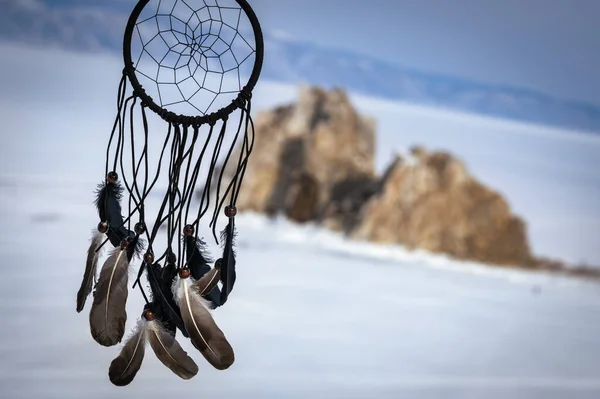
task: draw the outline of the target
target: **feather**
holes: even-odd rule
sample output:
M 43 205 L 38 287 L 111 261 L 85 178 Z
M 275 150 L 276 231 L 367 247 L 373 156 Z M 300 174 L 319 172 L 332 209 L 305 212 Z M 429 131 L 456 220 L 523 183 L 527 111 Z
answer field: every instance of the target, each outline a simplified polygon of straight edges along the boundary
M 173 265 L 168 265 L 161 269 L 160 265 L 155 263 L 151 265 L 146 265 L 147 276 L 151 288 L 153 301 L 160 305 L 161 310 L 165 317 L 179 329 L 186 338 L 188 335 L 181 317 L 180 311 L 174 298 L 171 288 L 176 272 Z
M 145 352 L 145 348 L 147 335 L 147 321 L 141 318 L 138 322 L 132 334 L 127 340 L 120 353 L 111 363 L 109 369 L 109 378 L 112 383 L 117 386 L 124 386 L 129 384 L 134 378 L 141 367 Z
M 199 280 L 212 270 L 208 263 L 213 261 L 209 256 L 204 242 L 191 236 L 185 236 L 184 238 L 187 261 L 187 265 L 190 270 L 192 276 L 195 280 Z M 205 299 L 211 301 L 211 308 L 213 309 L 220 305 L 221 292 L 218 286 L 217 287 L 218 279 L 217 280 L 210 290 L 208 290 L 202 294 Z
M 77 295 L 77 305 L 76 309 L 78 313 L 82 311 L 85 305 L 87 298 L 91 292 L 93 287 L 93 282 L 96 277 L 97 271 L 97 265 L 101 252 L 98 248 L 102 243 L 104 235 L 98 231 L 96 231 L 93 236 L 89 247 L 87 253 L 86 267 L 81 285 Z
M 167 331 L 159 320 L 148 321 L 147 333 L 149 342 L 157 358 L 168 368 L 181 378 L 186 380 L 190 379 L 196 375 L 198 371 L 198 367 L 194 361 L 189 357 L 187 353 L 179 344 L 173 335 Z
M 199 294 L 203 296 L 208 294 L 215 288 L 219 281 L 220 277 L 220 269 L 214 268 L 205 274 L 198 280 L 193 284 Z
M 123 219 L 120 201 L 122 198 L 124 189 L 118 181 L 113 183 L 109 182 L 104 182 L 99 185 L 96 192 L 96 200 L 95 202 L 98 212 L 101 221 L 106 221 L 109 225 L 109 229 L 106 234 L 114 247 L 118 247 L 123 239 L 129 237 L 132 233 L 123 226 Z
M 187 265 L 190 270 L 192 277 L 197 280 L 210 270 L 209 262 L 212 262 L 205 248 L 205 244 L 202 240 L 194 238 L 194 236 L 186 236 L 184 237 Z
M 106 261 L 102 267 L 94 295 L 94 299 L 90 313 L 90 326 L 92 337 L 100 344 L 104 346 L 112 346 L 120 342 L 123 336 L 127 317 L 126 308 L 126 304 L 128 293 L 127 280 L 128 282 L 128 269 L 129 263 L 124 250 L 116 249 Z
M 221 235 L 221 240 L 224 241 L 223 256 L 221 262 L 221 273 L 220 275 L 223 286 L 221 290 L 220 303 L 221 307 L 227 301 L 228 297 L 234 286 L 236 278 L 236 272 L 235 268 L 236 262 L 234 248 L 234 240 L 235 234 L 234 219 L 230 218 L 228 223 Z
M 192 287 L 195 281 L 192 277 L 182 278 L 180 277 L 175 279 L 173 286 L 173 292 L 180 308 L 183 321 L 192 343 L 201 353 L 210 364 L 217 369 L 222 370 L 226 369 L 232 365 L 234 361 L 234 353 L 232 348 L 223 333 L 216 324 L 209 310 L 209 306 L 208 301 L 202 298 Z

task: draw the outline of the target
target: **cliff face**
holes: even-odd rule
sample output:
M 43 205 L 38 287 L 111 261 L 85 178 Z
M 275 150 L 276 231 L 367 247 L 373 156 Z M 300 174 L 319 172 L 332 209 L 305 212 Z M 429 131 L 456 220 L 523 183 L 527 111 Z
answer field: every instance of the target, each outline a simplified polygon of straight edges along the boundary
M 281 213 L 298 222 L 315 221 L 356 238 L 378 242 L 403 244 L 407 247 L 448 254 L 457 258 L 496 264 L 530 266 L 535 264 L 529 249 L 525 223 L 512 214 L 507 203 L 500 194 L 476 181 L 460 161 L 448 153 L 427 151 L 422 148 L 413 148 L 409 156 L 398 156 L 381 178 L 374 173 L 375 122 L 355 112 L 344 92 L 338 90 L 326 91 L 316 88 L 302 87 L 298 103 L 258 114 L 255 119 L 256 139 L 237 205 L 240 211 L 249 210 L 268 214 Z M 226 174 L 232 175 L 233 170 L 226 170 Z
M 458 258 L 503 265 L 534 265 L 528 244 L 525 223 L 519 218 L 511 214 L 508 205 L 501 195 L 477 182 L 469 174 L 461 162 L 449 154 L 441 152 L 429 153 L 420 148 L 414 148 L 410 157 L 398 156 L 386 172 L 376 192 L 361 208 L 359 221 L 350 232 L 353 237 L 379 242 L 401 243 L 410 248 L 419 248 L 434 252 L 445 253 Z
M 343 91 L 337 90 L 329 92 L 316 88 L 302 87 L 297 104 L 258 114 L 255 119 L 256 138 L 252 154 L 237 203 L 240 209 L 269 213 L 284 213 L 291 219 L 301 222 L 320 219 L 340 186 L 351 184 L 355 181 L 374 178 L 374 155 L 375 125 L 373 121 L 357 114 Z M 225 170 L 229 176 L 234 170 Z

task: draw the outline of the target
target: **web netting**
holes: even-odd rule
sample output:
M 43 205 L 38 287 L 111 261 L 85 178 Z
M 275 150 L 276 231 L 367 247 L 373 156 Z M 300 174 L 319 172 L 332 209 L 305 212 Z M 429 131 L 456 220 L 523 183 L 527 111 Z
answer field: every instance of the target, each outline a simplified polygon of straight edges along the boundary
M 161 107 L 177 114 L 203 116 L 229 105 L 237 96 L 248 81 L 255 61 L 256 45 L 250 22 L 238 3 L 232 0 L 150 0 L 136 21 L 131 42 L 131 57 L 139 82 L 151 98 Z

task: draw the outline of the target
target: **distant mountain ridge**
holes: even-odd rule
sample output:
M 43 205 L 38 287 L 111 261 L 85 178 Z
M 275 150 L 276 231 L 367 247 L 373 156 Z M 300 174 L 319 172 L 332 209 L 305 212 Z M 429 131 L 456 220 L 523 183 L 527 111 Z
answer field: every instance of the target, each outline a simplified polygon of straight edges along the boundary
M 562 100 L 539 92 L 510 87 L 488 85 L 452 77 L 412 70 L 360 55 L 335 49 L 319 47 L 311 44 L 277 40 L 268 40 L 267 55 L 269 57 L 265 63 L 264 75 L 273 79 L 296 82 L 304 82 L 328 87 L 341 86 L 353 91 L 384 98 L 465 111 L 473 113 L 528 122 L 600 133 L 600 107 L 580 102 Z
M 297 41 L 265 34 L 265 61 L 261 77 L 266 79 L 292 83 L 305 83 L 330 88 L 336 86 L 354 92 L 387 99 L 402 101 L 533 123 L 574 129 L 600 134 L 600 107 L 580 102 L 562 100 L 539 92 L 515 88 L 482 84 L 472 81 L 407 69 L 359 54 Z M 38 45 L 51 45 L 84 51 L 96 51 L 107 50 L 119 53 L 122 49 L 122 32 L 129 14 L 120 3 L 111 3 L 112 7 L 102 8 L 93 3 L 67 7 L 51 7 L 40 1 L 16 2 L 0 0 L 4 10 L 0 17 L 0 38 Z

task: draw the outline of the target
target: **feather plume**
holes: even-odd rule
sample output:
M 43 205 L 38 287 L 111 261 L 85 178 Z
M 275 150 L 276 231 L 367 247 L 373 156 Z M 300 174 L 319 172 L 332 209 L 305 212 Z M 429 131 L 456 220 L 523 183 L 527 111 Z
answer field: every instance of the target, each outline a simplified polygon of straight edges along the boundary
M 126 341 L 119 355 L 111 363 L 109 369 L 109 378 L 112 383 L 117 386 L 125 386 L 132 382 L 132 381 L 141 367 L 145 352 L 145 348 L 147 335 L 147 321 L 141 318 L 138 322 L 131 336 Z
M 202 296 L 206 295 L 212 291 L 217 285 L 219 281 L 220 277 L 220 270 L 215 268 L 205 274 L 198 280 L 193 284 L 198 293 Z
M 209 255 L 204 242 L 191 236 L 185 236 L 184 238 L 186 258 L 187 260 L 187 265 L 191 272 L 191 276 L 196 279 L 199 279 L 210 270 L 209 264 L 212 260 Z
M 179 344 L 173 335 L 168 332 L 159 320 L 148 321 L 147 332 L 149 342 L 157 358 L 168 368 L 181 378 L 186 380 L 190 379 L 196 375 L 198 371 L 198 367 L 194 361 L 189 357 L 187 353 Z
M 127 280 L 128 282 L 128 269 L 129 263 L 125 251 L 117 248 L 106 261 L 102 267 L 94 295 L 94 299 L 90 313 L 90 326 L 92 337 L 100 344 L 104 346 L 112 346 L 120 342 L 123 336 L 127 317 L 126 308 L 126 304 L 128 293 Z
M 113 246 L 118 247 L 123 239 L 133 234 L 123 226 L 123 217 L 120 202 L 123 196 L 123 187 L 118 181 L 113 183 L 109 182 L 104 182 L 98 185 L 95 202 L 98 212 L 101 221 L 106 221 L 109 225 L 109 229 L 106 234 Z
M 173 292 L 180 308 L 183 321 L 192 343 L 201 353 L 210 364 L 217 369 L 222 370 L 226 369 L 232 365 L 234 361 L 234 353 L 232 348 L 223 333 L 216 324 L 209 310 L 209 302 L 201 297 L 192 286 L 196 282 L 192 277 L 184 278 L 177 277 L 173 285 Z
M 180 311 L 174 298 L 171 288 L 176 271 L 173 265 L 168 265 L 163 268 L 157 263 L 150 265 L 146 265 L 147 276 L 151 288 L 153 301 L 159 306 L 164 316 L 180 330 L 186 338 L 188 335 L 181 317 Z
M 93 282 L 97 274 L 97 263 L 102 251 L 97 249 L 102 243 L 104 235 L 98 231 L 96 231 L 93 236 L 89 247 L 87 253 L 86 267 L 81 285 L 77 295 L 77 305 L 76 309 L 78 313 L 82 311 L 85 305 L 87 298 L 91 292 L 93 287 Z

